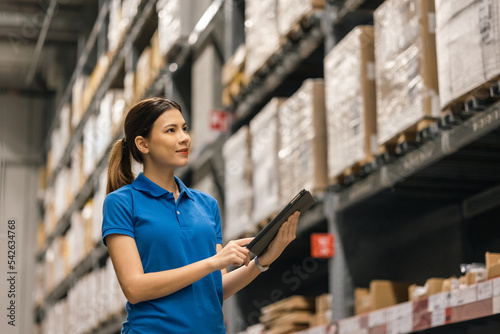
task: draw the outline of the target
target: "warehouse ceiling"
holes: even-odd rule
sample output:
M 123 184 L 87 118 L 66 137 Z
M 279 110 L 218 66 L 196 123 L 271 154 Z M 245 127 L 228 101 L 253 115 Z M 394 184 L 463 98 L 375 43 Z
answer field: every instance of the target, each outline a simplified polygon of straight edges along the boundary
M 75 66 L 76 50 L 79 43 L 78 39 L 82 30 L 82 9 L 91 1 L 79 0 L 0 0 L 0 92 L 13 94 L 18 93 L 25 95 L 42 93 L 57 90 L 63 79 L 72 73 L 66 73 Z

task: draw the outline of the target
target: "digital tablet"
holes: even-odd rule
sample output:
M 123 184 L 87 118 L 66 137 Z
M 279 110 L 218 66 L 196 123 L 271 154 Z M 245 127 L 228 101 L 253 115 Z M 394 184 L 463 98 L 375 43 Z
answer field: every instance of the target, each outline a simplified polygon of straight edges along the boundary
M 267 248 L 278 232 L 279 229 L 282 225 L 295 211 L 299 211 L 302 213 L 309 209 L 315 202 L 315 200 L 308 190 L 303 189 L 286 205 L 284 209 L 275 216 L 255 237 L 246 247 L 254 254 L 258 256 L 262 254 Z

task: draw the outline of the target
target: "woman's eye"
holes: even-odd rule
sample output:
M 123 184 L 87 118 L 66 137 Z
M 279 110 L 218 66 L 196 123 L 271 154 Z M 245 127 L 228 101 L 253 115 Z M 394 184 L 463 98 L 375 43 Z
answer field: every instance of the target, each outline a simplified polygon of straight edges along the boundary
M 170 133 L 174 132 L 174 129 L 172 128 L 169 129 L 168 130 L 167 128 L 166 133 Z
M 188 130 L 188 127 L 184 127 L 183 130 L 185 132 L 189 131 Z

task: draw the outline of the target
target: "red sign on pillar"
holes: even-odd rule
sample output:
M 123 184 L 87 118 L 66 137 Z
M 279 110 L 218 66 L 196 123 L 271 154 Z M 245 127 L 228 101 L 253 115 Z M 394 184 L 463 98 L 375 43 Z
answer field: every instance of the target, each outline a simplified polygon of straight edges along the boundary
M 330 258 L 334 256 L 334 235 L 329 233 L 311 233 L 311 256 L 314 258 Z
M 230 114 L 228 111 L 216 109 L 212 111 L 211 109 L 209 123 L 210 121 L 210 128 L 213 130 L 223 132 L 228 132 L 230 127 Z

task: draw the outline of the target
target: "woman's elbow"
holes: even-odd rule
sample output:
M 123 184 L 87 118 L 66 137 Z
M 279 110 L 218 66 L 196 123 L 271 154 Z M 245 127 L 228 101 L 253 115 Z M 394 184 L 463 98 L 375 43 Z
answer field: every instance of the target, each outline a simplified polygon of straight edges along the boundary
M 136 304 L 140 302 L 144 301 L 138 289 L 131 284 L 127 284 L 129 285 L 123 285 L 122 288 L 122 293 L 123 291 L 125 297 L 130 304 Z

